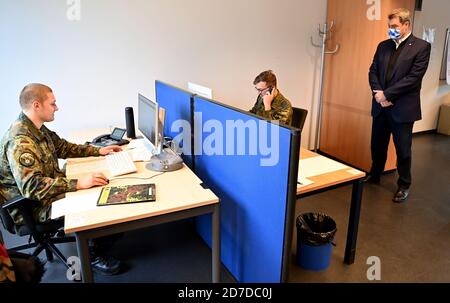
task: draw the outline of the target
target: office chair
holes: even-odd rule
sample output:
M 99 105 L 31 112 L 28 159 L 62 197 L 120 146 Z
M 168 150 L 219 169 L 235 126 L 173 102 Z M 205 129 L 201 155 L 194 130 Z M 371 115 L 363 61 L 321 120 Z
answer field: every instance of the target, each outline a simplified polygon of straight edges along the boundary
M 304 109 L 293 107 L 293 113 L 291 126 L 298 128 L 301 130 L 303 129 L 304 123 L 305 123 L 308 111 L 305 109 Z
M 55 245 L 61 243 L 75 242 L 75 238 L 71 237 L 65 236 L 62 230 L 63 224 L 63 220 L 53 220 L 41 223 L 40 222 L 36 222 L 33 216 L 33 206 L 34 206 L 40 203 L 20 196 L 6 202 L 0 209 L 0 218 L 5 229 L 12 234 L 16 234 L 20 236 L 30 235 L 29 244 L 27 244 L 11 248 L 9 250 L 19 251 L 36 247 L 32 255 L 37 257 L 44 249 L 48 261 L 53 261 L 53 255 L 55 255 L 69 268 L 67 260 Z M 19 213 L 22 215 L 24 224 L 22 225 L 16 225 L 7 210 L 18 209 Z M 32 238 L 34 242 L 30 243 Z

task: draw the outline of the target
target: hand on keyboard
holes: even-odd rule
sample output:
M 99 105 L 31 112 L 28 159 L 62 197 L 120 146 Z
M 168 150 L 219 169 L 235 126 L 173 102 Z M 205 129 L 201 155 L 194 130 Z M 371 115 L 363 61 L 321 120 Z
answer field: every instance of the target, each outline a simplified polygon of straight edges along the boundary
M 120 146 L 116 145 L 109 145 L 111 146 L 102 147 L 99 151 L 100 155 L 104 156 L 109 154 L 113 152 L 118 152 L 122 151 L 122 148 Z
M 138 171 L 130 156 L 127 151 L 120 151 L 122 152 L 113 153 L 105 156 L 106 160 L 108 169 L 109 169 L 112 176 L 116 176 L 130 173 Z
M 101 186 L 106 185 L 110 182 L 109 181 L 106 176 L 102 173 L 100 172 L 96 172 L 98 173 L 91 173 L 83 176 L 78 179 L 77 186 L 77 190 L 80 189 L 87 189 L 96 186 Z

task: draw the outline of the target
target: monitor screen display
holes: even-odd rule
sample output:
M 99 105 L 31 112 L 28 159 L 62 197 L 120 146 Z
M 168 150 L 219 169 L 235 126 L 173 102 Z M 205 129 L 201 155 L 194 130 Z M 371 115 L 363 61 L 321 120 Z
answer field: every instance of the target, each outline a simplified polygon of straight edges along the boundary
M 143 96 L 144 95 L 138 94 L 138 128 L 141 133 L 152 143 L 154 147 L 158 147 L 158 122 L 157 124 L 158 107 L 157 103 Z

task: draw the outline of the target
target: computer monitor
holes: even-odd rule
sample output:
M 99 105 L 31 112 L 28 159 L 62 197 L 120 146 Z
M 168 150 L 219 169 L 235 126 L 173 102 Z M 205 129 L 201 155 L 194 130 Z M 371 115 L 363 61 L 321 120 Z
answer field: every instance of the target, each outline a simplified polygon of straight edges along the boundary
M 157 102 L 152 101 L 140 94 L 138 96 L 138 128 L 143 135 L 152 145 L 152 151 L 153 155 L 146 167 L 147 168 L 154 171 L 163 171 L 163 172 L 176 170 L 183 167 L 183 162 L 180 156 L 173 152 L 169 152 L 163 148 L 165 115 L 165 109 L 158 106 Z
M 158 128 L 160 123 L 158 122 L 159 118 L 159 114 L 158 105 L 156 102 L 149 99 L 140 94 L 138 96 L 138 128 L 145 138 L 149 140 L 152 145 L 154 150 L 159 150 L 159 132 Z

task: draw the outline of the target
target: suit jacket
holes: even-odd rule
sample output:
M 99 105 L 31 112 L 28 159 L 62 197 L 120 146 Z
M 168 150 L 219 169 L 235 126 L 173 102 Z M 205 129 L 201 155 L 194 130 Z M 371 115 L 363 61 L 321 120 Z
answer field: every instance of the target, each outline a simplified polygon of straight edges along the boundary
M 369 72 L 369 81 L 372 91 L 377 90 L 382 90 L 387 100 L 395 104 L 390 108 L 393 119 L 398 123 L 409 122 L 413 122 L 421 119 L 420 94 L 422 79 L 427 69 L 430 57 L 431 45 L 427 42 L 414 36 L 411 34 L 405 42 L 406 44 L 401 52 L 393 69 L 391 79 L 386 79 L 386 75 L 391 54 L 395 49 L 395 42 L 390 39 L 381 42 L 378 46 L 371 66 Z M 372 116 L 375 117 L 379 115 L 382 110 L 381 105 L 372 98 Z

